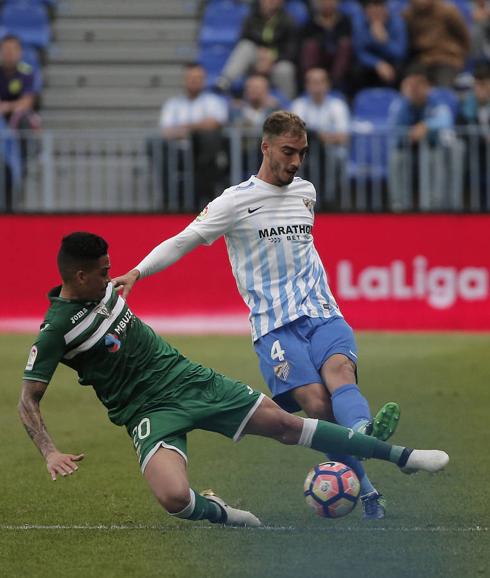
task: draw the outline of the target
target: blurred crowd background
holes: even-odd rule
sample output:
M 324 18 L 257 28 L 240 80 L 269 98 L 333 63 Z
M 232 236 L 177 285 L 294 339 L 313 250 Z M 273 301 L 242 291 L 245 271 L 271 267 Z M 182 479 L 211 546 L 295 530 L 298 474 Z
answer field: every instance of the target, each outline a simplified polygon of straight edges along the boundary
M 199 1 L 130 0 L 5 0 L 0 9 L 0 212 L 150 211 L 179 212 L 196 211 L 230 184 L 242 181 L 259 168 L 261 126 L 268 113 L 286 108 L 300 115 L 308 126 L 310 151 L 301 175 L 315 182 L 320 211 L 456 211 L 486 212 L 490 207 L 490 2 L 486 0 L 217 0 Z

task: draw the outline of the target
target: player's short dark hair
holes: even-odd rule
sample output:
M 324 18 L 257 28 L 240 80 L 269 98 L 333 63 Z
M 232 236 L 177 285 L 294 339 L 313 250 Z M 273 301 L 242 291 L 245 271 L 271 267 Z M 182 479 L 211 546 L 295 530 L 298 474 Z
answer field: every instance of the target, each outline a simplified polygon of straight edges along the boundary
M 273 138 L 281 135 L 288 134 L 296 136 L 299 136 L 306 133 L 306 126 L 303 120 L 297 115 L 288 111 L 280 110 L 272 113 L 266 119 L 263 126 L 263 134 L 265 138 Z
M 84 232 L 74 232 L 64 237 L 57 257 L 58 268 L 63 281 L 68 281 L 78 270 L 91 270 L 94 266 L 96 261 L 101 257 L 107 255 L 108 249 L 108 243 L 101 237 L 92 233 Z

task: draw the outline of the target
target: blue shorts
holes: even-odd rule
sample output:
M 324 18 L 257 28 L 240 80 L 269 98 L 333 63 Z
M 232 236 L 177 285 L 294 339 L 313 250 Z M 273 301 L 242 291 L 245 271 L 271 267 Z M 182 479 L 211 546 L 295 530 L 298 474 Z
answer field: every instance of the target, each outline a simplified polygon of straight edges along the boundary
M 271 391 L 273 399 L 286 410 L 292 412 L 300 409 L 290 394 L 292 389 L 312 383 L 323 383 L 320 370 L 325 361 L 334 354 L 342 354 L 348 357 L 357 367 L 357 347 L 352 329 L 346 322 L 343 317 L 338 316 L 327 318 L 312 318 L 303 316 L 292 322 L 268 333 L 255 342 L 254 346 L 259 359 L 259 366 L 265 381 Z

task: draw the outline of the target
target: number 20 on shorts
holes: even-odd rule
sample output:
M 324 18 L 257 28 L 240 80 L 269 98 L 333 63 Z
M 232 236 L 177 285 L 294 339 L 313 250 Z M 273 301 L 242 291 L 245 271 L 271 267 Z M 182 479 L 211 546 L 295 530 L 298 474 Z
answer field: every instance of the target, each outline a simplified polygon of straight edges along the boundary
M 133 428 L 132 433 L 132 437 L 134 446 L 138 457 L 140 457 L 141 449 L 141 441 L 148 437 L 150 435 L 151 429 L 150 421 L 147 416 L 140 421 L 138 425 Z

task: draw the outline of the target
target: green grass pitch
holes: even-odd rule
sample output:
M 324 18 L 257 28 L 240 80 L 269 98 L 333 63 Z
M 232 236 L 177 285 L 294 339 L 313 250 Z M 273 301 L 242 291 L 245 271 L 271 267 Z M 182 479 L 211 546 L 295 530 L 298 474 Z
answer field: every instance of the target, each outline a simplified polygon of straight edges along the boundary
M 343 520 L 325 520 L 315 517 L 307 508 L 302 495 L 302 484 L 309 467 L 324 460 L 320 454 L 302 448 L 281 446 L 273 441 L 250 437 L 237 444 L 207 432 L 193 432 L 189 438 L 190 477 L 192 486 L 199 490 L 211 487 L 231 503 L 254 511 L 268 527 L 261 529 L 232 529 L 171 519 L 157 505 L 142 479 L 127 433 L 109 423 L 91 388 L 80 388 L 72 372 L 60 366 L 42 404 L 47 427 L 62 451 L 85 452 L 87 457 L 73 477 L 51 482 L 43 462 L 21 426 L 16 411 L 21 375 L 32 337 L 0 335 L 1 434 L 0 575 L 7 577 L 180 577 L 302 577 L 477 578 L 490 576 L 490 334 L 377 334 L 358 334 L 360 353 L 360 384 L 374 409 L 386 400 L 400 401 L 403 417 L 394 440 L 408 445 L 446 449 L 452 458 L 447 470 L 437 475 L 405 476 L 390 464 L 369 462 L 367 471 L 388 500 L 388 518 L 379 522 L 362 522 L 359 506 Z M 191 358 L 262 388 L 256 360 L 248 337 L 176 337 L 169 340 Z

